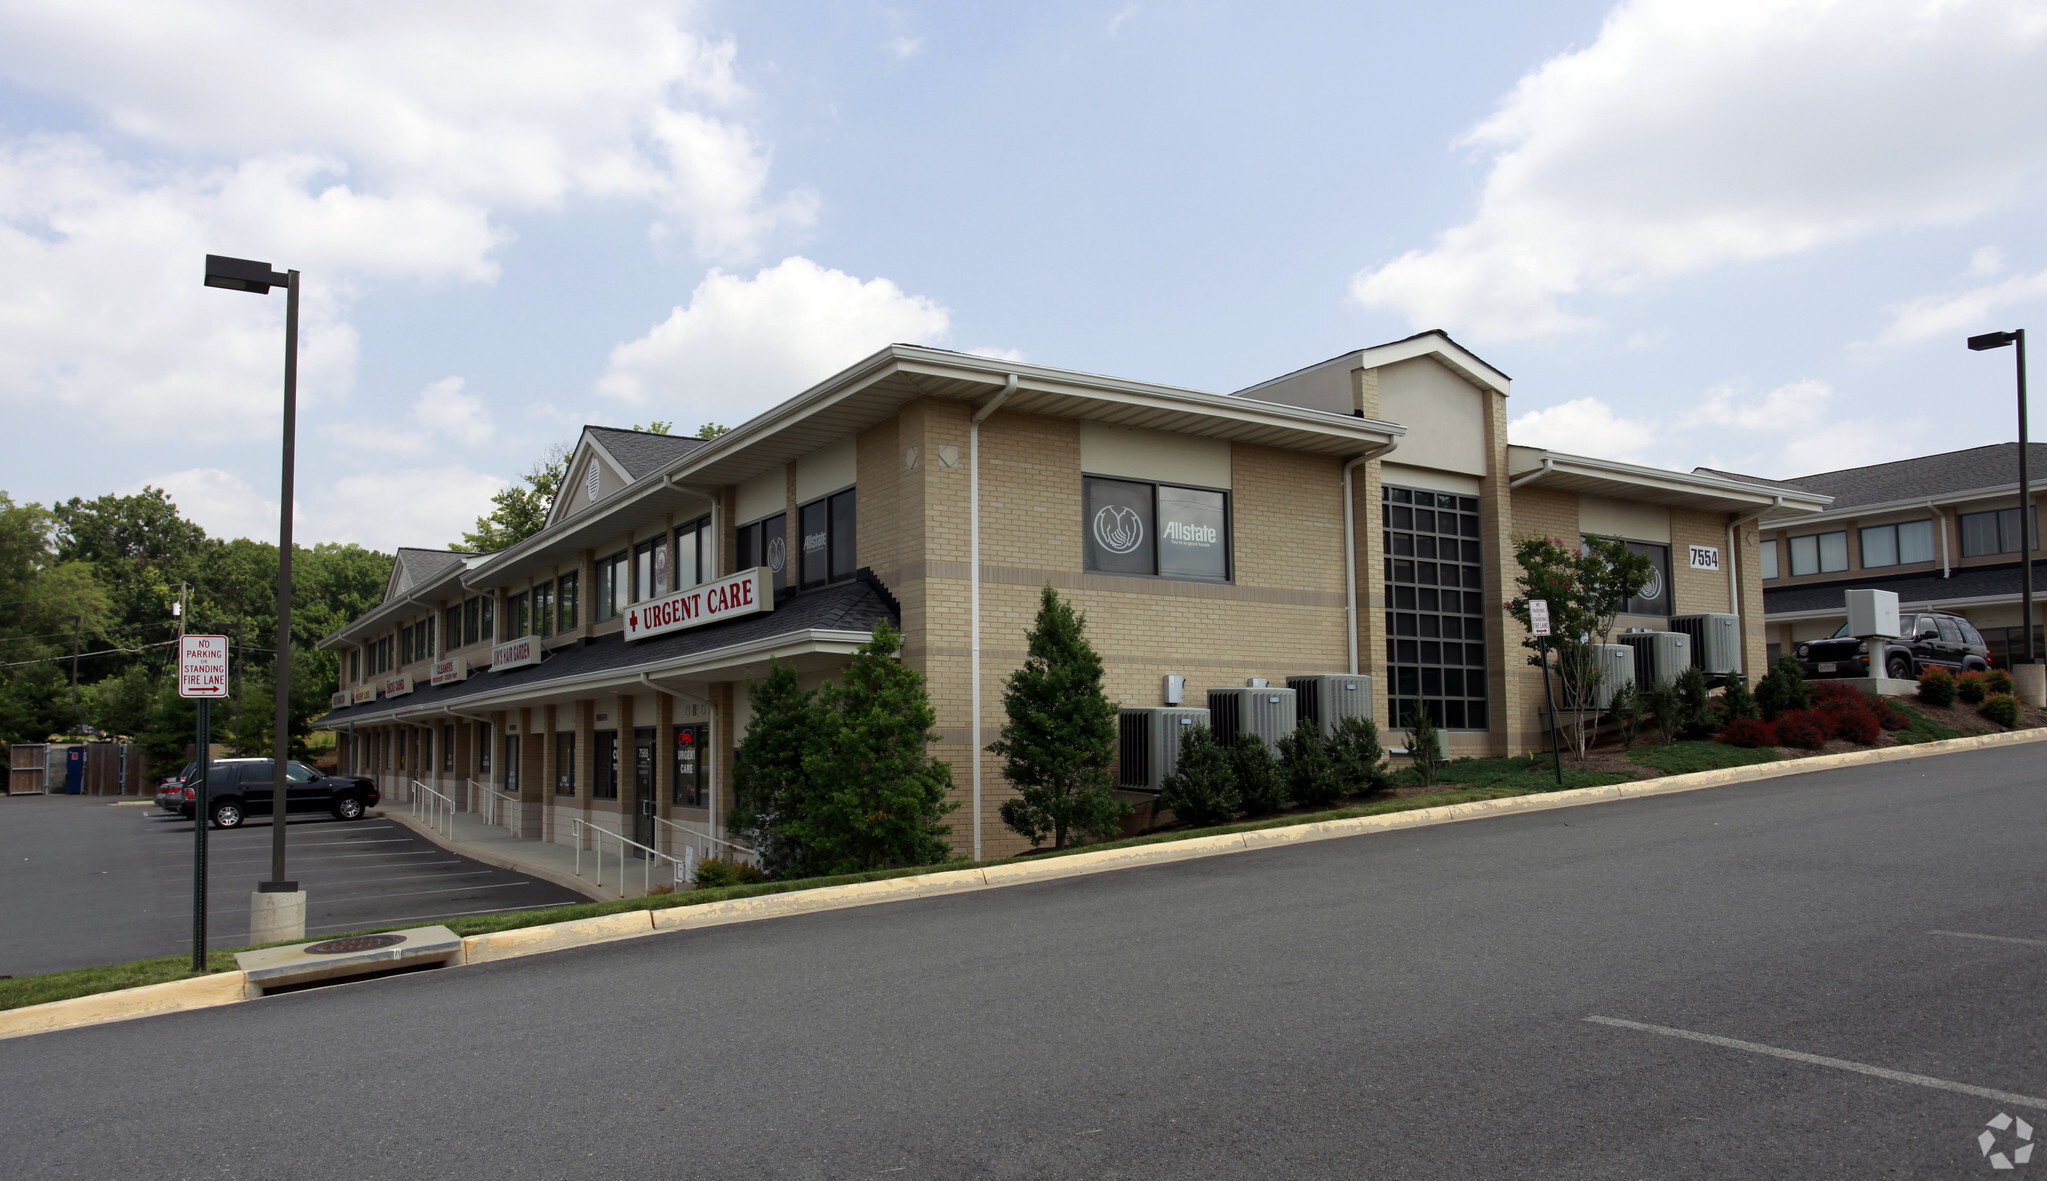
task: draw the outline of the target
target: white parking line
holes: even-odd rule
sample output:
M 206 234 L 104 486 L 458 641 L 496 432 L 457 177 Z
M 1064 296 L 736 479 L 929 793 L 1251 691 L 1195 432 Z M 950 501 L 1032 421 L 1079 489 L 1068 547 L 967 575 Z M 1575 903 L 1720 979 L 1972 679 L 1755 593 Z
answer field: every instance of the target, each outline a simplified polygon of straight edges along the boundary
M 329 895 L 323 898 L 322 902 L 380 901 L 390 899 L 458 892 L 478 892 L 486 890 L 510 888 L 532 884 L 530 881 L 521 880 L 513 882 L 396 893 L 366 895 L 357 897 L 342 895 Z
M 458 873 L 433 873 L 371 879 L 360 879 L 349 877 L 338 878 L 330 883 L 313 881 L 309 879 L 302 880 L 302 884 L 309 888 L 343 887 L 394 882 L 416 882 L 426 880 L 450 880 L 467 877 L 486 876 L 497 871 L 487 869 L 475 871 L 466 871 Z
M 1852 1072 L 1893 1081 L 1959 1093 L 2038 1110 L 2047 1110 L 2047 1099 L 2034 1097 L 1840 1059 L 1822 1056 L 1709 1034 L 1595 1015 L 1584 1018 L 1586 1022 L 1645 1032 Z
M 2043 940 L 1985 934 L 1938 930 L 1927 932 L 1933 935 L 1999 942 L 2041 947 L 2047 947 L 2047 940 Z

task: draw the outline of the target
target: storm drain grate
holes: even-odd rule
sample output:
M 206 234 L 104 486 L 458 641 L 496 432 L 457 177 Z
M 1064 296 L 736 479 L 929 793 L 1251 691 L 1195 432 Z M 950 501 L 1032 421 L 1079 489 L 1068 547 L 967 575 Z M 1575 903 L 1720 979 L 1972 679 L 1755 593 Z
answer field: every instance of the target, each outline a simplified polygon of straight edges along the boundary
M 359 952 L 394 946 L 406 942 L 406 936 L 397 934 L 374 935 L 338 938 L 310 945 L 303 949 L 305 954 L 320 955 L 329 955 Z

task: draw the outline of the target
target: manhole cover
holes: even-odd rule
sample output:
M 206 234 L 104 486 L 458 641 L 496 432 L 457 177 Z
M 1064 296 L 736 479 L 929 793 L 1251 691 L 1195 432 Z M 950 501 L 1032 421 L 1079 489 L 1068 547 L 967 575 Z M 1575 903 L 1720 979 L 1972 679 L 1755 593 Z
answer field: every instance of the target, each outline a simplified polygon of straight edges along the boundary
M 323 955 L 340 954 L 365 951 L 393 946 L 405 942 L 407 936 L 395 934 L 375 935 L 339 938 L 307 946 L 304 950 L 305 954 Z

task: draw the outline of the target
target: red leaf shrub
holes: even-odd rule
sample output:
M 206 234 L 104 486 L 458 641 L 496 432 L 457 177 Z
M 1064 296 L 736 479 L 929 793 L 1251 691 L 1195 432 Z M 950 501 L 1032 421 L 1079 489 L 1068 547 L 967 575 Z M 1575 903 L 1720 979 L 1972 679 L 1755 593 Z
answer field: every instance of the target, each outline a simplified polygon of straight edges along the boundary
M 1876 699 L 1874 703 L 1874 712 L 1881 728 L 1890 731 L 1904 730 L 1910 727 L 1910 719 L 1900 710 L 1886 700 Z
M 1859 745 L 1867 746 L 1875 744 L 1881 732 L 1881 725 L 1874 711 L 1865 708 L 1853 710 L 1839 710 L 1832 714 L 1836 736 Z
M 1991 694 L 2003 694 L 2012 695 L 2016 693 L 2016 687 L 2012 675 L 2006 670 L 1993 668 L 1982 673 L 1986 690 Z
M 1794 710 L 1781 713 L 1774 724 L 1780 744 L 1818 750 L 1832 737 L 1831 718 L 1820 710 Z
M 1717 740 L 1738 747 L 1757 748 L 1774 747 L 1779 744 L 1775 727 L 1771 723 L 1755 718 L 1742 718 L 1724 723 L 1717 732 Z
M 1982 673 L 1974 671 L 1963 672 L 1956 682 L 1956 698 L 1963 703 L 1973 705 L 1980 704 L 1987 696 L 1989 691 Z
M 1860 702 L 1870 700 L 1869 695 L 1856 685 L 1844 680 L 1820 680 L 1811 684 L 1811 697 L 1813 706 L 1820 706 L 1836 701 Z

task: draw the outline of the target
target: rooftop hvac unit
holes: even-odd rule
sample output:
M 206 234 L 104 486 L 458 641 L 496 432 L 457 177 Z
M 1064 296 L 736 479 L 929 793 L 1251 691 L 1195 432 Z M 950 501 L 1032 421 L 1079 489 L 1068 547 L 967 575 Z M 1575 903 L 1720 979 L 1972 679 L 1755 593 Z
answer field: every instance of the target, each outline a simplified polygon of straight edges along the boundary
M 1610 709 L 1615 696 L 1623 687 L 1635 685 L 1635 650 L 1628 644 L 1590 644 L 1590 655 L 1594 668 L 1600 675 L 1592 689 L 1593 707 L 1602 714 Z
M 1372 715 L 1372 681 L 1370 677 L 1353 674 L 1290 675 L 1286 681 L 1287 687 L 1295 692 L 1299 716 L 1315 722 L 1324 738 L 1333 736 L 1341 719 L 1350 716 L 1370 719 Z
M 1240 735 L 1255 734 L 1271 745 L 1292 732 L 1296 724 L 1296 692 L 1290 688 L 1246 688 L 1213 689 L 1208 692 L 1208 707 L 1212 717 L 1211 726 L 1219 742 L 1226 746 L 1234 745 Z
M 1618 641 L 1634 650 L 1634 682 L 1638 691 L 1645 694 L 1660 688 L 1672 686 L 1683 671 L 1690 666 L 1692 645 L 1689 637 L 1679 632 L 1642 630 L 1630 630 L 1618 635 Z
M 1727 613 L 1706 613 L 1672 617 L 1671 631 L 1682 633 L 1690 639 L 1692 665 L 1701 669 L 1710 684 L 1721 684 L 1728 676 L 1741 672 L 1741 647 L 1737 617 Z
M 1184 735 L 1196 727 L 1209 725 L 1210 711 L 1202 708 L 1165 707 L 1123 709 L 1119 718 L 1118 787 L 1143 791 L 1159 791 L 1165 778 L 1176 770 Z

